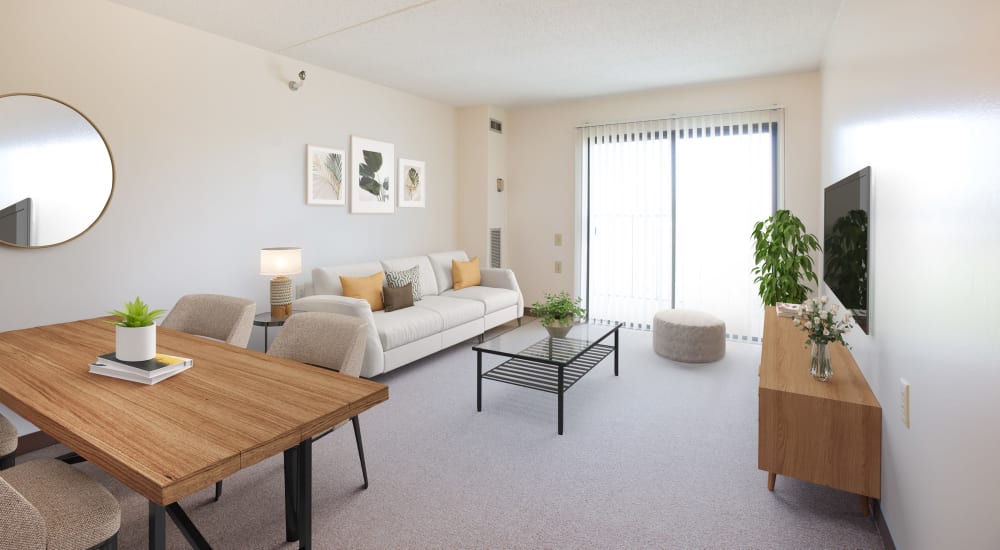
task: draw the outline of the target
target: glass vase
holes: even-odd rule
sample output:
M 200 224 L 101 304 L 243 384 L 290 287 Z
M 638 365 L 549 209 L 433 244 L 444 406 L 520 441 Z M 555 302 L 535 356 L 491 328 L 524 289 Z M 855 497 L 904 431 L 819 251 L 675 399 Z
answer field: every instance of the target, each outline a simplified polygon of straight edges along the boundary
M 825 382 L 829 380 L 833 374 L 829 350 L 826 343 L 812 343 L 810 374 L 818 381 Z

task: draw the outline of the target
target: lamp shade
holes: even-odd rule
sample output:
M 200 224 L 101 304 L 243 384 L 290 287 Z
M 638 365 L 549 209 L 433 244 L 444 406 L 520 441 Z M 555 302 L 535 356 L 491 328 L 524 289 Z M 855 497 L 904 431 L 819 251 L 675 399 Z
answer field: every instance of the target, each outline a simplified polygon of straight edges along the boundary
M 301 248 L 297 247 L 279 247 L 277 248 L 264 248 L 260 250 L 260 274 L 271 276 L 283 276 L 301 273 Z

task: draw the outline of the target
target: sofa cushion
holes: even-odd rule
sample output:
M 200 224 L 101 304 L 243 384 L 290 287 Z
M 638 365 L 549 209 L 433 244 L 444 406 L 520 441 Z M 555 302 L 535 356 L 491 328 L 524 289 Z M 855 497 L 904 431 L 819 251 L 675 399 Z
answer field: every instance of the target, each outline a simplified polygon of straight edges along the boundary
M 384 311 L 389 312 L 414 306 L 413 292 L 411 283 L 407 283 L 401 287 L 395 288 L 389 286 L 383 287 L 383 295 Z
M 452 260 L 464 262 L 470 260 L 464 251 L 457 250 L 451 251 L 435 253 L 428 255 L 437 283 L 437 287 L 439 294 L 452 289 L 454 284 L 452 273 Z
M 512 290 L 497 288 L 478 286 L 474 286 L 458 290 L 450 290 L 443 293 L 442 297 L 467 299 L 479 301 L 484 305 L 486 315 L 511 306 L 518 306 L 519 293 Z
M 410 257 L 382 260 L 381 259 L 380 263 L 386 271 L 397 271 L 410 269 L 415 266 L 419 268 L 420 276 L 420 293 L 421 299 L 425 296 L 439 294 L 438 283 L 431 262 L 427 256 Z
M 313 293 L 316 295 L 343 295 L 343 288 L 339 278 L 340 276 L 359 277 L 368 276 L 372 274 L 384 270 L 379 262 L 368 262 L 366 263 L 328 267 L 314 268 L 312 272 Z
M 387 288 L 400 288 L 404 286 L 410 286 L 412 295 L 412 301 L 418 301 L 422 298 L 420 274 L 419 266 L 414 265 L 411 269 L 396 271 L 386 270 L 385 275 Z
M 363 299 L 369 303 L 372 311 L 383 310 L 383 304 L 382 291 L 384 276 L 382 270 L 368 276 L 358 277 L 349 277 L 341 275 L 340 279 L 343 289 L 344 296 Z
M 379 311 L 373 313 L 373 318 L 383 349 L 387 351 L 431 335 L 441 332 L 443 325 L 441 316 L 432 310 L 420 307 L 411 307 L 391 312 Z
M 416 306 L 434 311 L 441 317 L 443 325 L 443 331 L 474 320 L 483 317 L 485 313 L 485 307 L 483 303 L 477 300 L 450 298 L 442 296 L 430 296 L 420 301 Z
M 467 262 L 460 262 L 456 260 L 452 260 L 452 271 L 454 283 L 453 288 L 457 290 L 473 286 L 478 286 L 481 282 L 481 277 L 478 257 L 475 257 Z

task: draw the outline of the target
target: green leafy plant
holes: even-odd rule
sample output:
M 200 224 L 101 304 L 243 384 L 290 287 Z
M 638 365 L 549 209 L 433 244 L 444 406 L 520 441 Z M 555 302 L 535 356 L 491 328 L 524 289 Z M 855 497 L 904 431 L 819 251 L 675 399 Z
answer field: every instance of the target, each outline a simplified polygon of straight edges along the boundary
M 148 306 L 137 296 L 134 302 L 125 302 L 124 311 L 114 310 L 108 313 L 120 317 L 120 320 L 111 322 L 115 325 L 125 327 L 144 327 L 153 325 L 155 320 L 162 316 L 167 311 L 163 309 L 154 310 L 150 311 Z
M 534 314 L 540 321 L 543 326 L 549 326 L 557 321 L 563 325 L 572 324 L 575 319 L 580 319 L 584 318 L 586 314 L 586 310 L 580 306 L 582 299 L 579 297 L 573 300 L 568 292 L 564 291 L 557 294 L 545 293 L 545 302 L 536 302 L 531 306 Z
M 845 307 L 852 309 L 867 309 L 868 271 L 867 267 L 868 249 L 868 220 L 865 210 L 854 209 L 835 221 L 830 233 L 825 240 L 826 278 Z
M 771 216 L 755 225 L 750 237 L 754 242 L 754 253 L 755 267 L 750 271 L 756 276 L 754 282 L 758 284 L 760 297 L 765 305 L 772 306 L 778 302 L 803 303 L 812 289 L 802 282 L 809 281 L 818 284 L 818 278 L 813 269 L 813 261 L 809 253 L 821 250 L 819 243 L 815 235 L 807 233 L 804 225 L 801 220 L 787 210 L 778 210 Z
M 364 162 L 358 165 L 359 176 L 359 186 L 364 190 L 377 197 L 379 201 L 387 201 L 389 198 L 388 194 L 389 182 L 388 177 L 385 177 L 383 182 L 380 183 L 378 173 L 383 164 L 383 158 L 381 153 L 374 151 L 363 150 L 363 154 Z

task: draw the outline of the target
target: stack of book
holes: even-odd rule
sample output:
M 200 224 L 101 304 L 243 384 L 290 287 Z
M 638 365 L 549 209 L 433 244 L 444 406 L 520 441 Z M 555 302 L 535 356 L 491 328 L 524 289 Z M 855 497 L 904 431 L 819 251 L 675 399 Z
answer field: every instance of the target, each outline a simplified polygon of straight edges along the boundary
M 117 359 L 114 353 L 108 353 L 98 357 L 95 362 L 90 364 L 90 372 L 102 375 L 145 384 L 154 384 L 190 368 L 193 364 L 192 359 L 162 354 L 158 354 L 152 359 L 145 361 L 124 361 Z
M 799 312 L 801 305 L 799 304 L 794 304 L 778 302 L 777 301 L 776 306 L 777 315 L 780 317 L 795 317 Z

